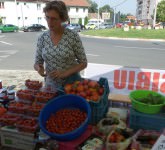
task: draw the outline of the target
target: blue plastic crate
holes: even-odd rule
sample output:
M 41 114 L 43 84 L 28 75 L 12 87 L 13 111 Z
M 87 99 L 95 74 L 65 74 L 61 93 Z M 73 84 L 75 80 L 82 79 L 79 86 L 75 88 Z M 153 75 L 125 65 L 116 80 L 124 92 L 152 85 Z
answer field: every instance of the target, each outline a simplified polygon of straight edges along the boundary
M 146 114 L 139 112 L 132 108 L 130 108 L 130 120 L 129 122 L 130 128 L 137 130 L 142 129 L 151 130 L 155 130 L 160 131 L 165 128 L 165 113 L 161 113 L 152 115 L 150 114 Z
M 91 109 L 91 119 L 90 124 L 93 124 L 94 125 L 98 123 L 101 119 L 105 117 L 108 110 L 108 98 L 110 91 L 108 83 L 108 80 L 105 78 L 100 78 L 98 82 L 100 85 L 104 87 L 104 92 L 99 101 L 98 102 L 90 101 L 89 102 Z
M 92 104 L 91 109 L 91 117 L 90 124 L 94 125 L 98 123 L 99 121 L 105 117 L 106 117 L 106 114 L 108 110 L 108 101 L 106 102 L 102 105 L 98 106 L 93 106 Z

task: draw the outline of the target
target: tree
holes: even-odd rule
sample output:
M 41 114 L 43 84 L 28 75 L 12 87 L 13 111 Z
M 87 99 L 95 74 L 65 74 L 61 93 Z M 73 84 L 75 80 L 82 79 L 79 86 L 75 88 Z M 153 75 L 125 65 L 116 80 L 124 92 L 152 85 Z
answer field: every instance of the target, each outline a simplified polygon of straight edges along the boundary
M 127 18 L 126 19 L 127 15 L 122 13 L 121 14 L 119 20 L 119 22 L 124 22 L 128 19 Z
M 88 1 L 90 5 L 89 9 L 88 7 L 88 12 L 91 13 L 97 13 L 98 12 L 98 8 L 97 10 L 98 6 L 97 3 L 91 0 L 88 0 Z
M 82 18 L 79 18 L 78 24 L 82 24 Z
M 101 15 L 102 12 L 112 12 L 112 11 L 109 5 L 105 5 L 99 9 Z
M 86 25 L 88 22 L 88 17 L 86 16 L 84 21 L 84 25 Z
M 0 24 L 2 24 L 2 18 L 0 16 Z
M 158 4 L 157 8 L 156 21 L 159 22 L 165 22 L 165 0 L 163 0 Z

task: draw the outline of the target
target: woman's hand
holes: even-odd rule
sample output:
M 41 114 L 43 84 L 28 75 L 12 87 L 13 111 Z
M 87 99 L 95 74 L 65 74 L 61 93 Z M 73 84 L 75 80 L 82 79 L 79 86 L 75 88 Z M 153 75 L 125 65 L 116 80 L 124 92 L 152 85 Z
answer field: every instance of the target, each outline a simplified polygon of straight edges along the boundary
M 50 77 L 53 78 L 61 78 L 62 79 L 67 77 L 66 72 L 57 70 L 56 70 L 54 71 L 53 71 L 50 73 L 49 74 Z
M 43 65 L 41 64 L 35 64 L 34 67 L 37 72 L 42 76 L 44 77 L 45 75 L 45 70 Z

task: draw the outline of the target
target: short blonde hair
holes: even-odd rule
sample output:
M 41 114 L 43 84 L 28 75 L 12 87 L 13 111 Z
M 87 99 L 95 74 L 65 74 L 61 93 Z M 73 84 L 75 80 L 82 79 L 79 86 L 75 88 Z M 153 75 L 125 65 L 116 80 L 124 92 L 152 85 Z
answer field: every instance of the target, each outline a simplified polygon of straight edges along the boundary
M 46 4 L 46 5 L 43 9 L 44 13 L 48 12 L 49 10 L 53 10 L 57 12 L 58 13 L 60 17 L 64 22 L 69 20 L 69 18 L 67 8 L 64 2 L 63 1 L 55 0 L 47 3 Z

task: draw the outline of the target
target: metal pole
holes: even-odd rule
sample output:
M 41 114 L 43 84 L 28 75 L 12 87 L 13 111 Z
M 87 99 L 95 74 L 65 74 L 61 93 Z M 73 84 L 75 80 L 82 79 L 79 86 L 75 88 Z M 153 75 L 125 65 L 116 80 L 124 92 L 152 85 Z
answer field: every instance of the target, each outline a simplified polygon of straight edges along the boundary
M 17 5 L 17 0 L 15 0 L 15 4 L 16 14 L 16 18 L 17 26 L 19 26 L 18 18 Z
M 99 8 L 100 10 L 100 0 L 99 0 L 98 5 L 98 30 L 99 28 L 99 24 L 100 16 L 99 12 L 100 14 Z
M 114 9 L 114 25 L 115 27 L 116 17 L 116 6 Z
M 155 28 L 156 20 L 157 8 L 157 0 L 155 0 L 155 8 L 154 15 L 153 24 L 153 28 Z

